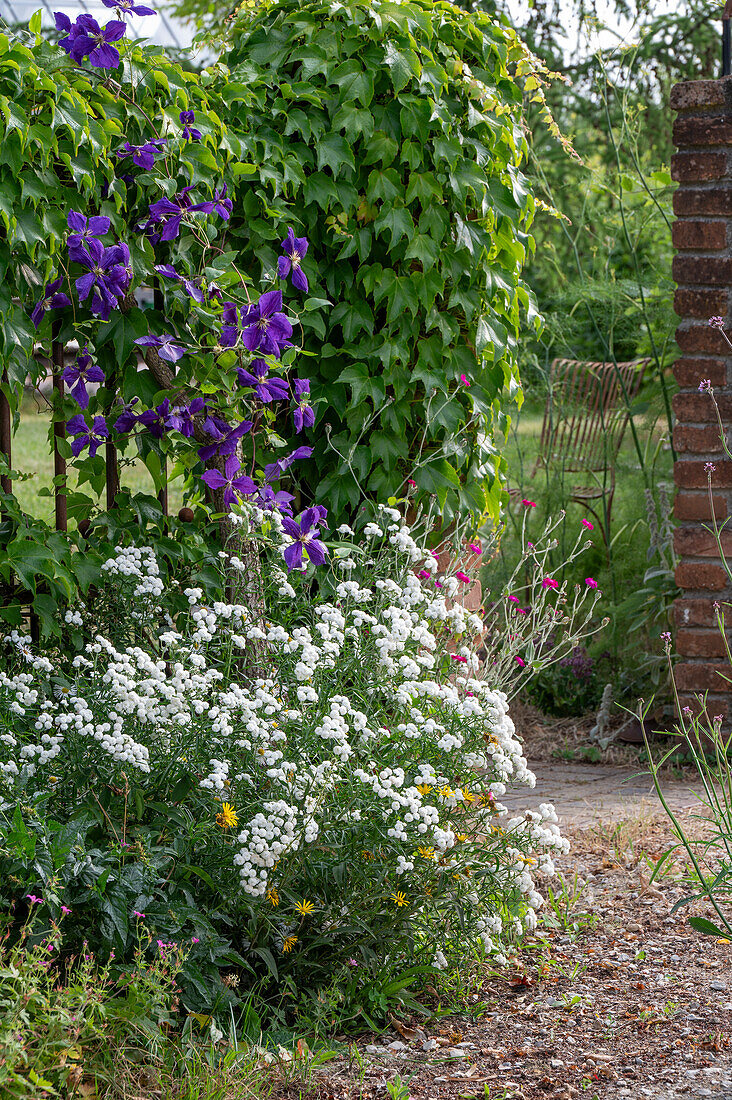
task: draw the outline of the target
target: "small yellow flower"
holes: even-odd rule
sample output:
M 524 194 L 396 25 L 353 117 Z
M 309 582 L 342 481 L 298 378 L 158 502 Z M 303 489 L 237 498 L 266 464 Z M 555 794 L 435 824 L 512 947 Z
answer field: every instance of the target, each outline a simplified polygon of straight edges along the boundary
M 226 829 L 234 827 L 238 824 L 238 817 L 233 807 L 228 803 L 224 802 L 222 805 L 222 811 L 216 815 L 216 822 L 221 828 Z
M 431 785 L 423 783 L 417 785 L 417 789 L 420 794 L 424 796 L 428 795 L 433 789 Z
M 464 801 L 470 804 L 476 801 L 478 796 L 477 796 L 470 792 L 470 790 L 465 787 L 462 791 Z
M 432 860 L 435 854 L 435 850 L 433 846 L 427 847 L 419 846 L 418 851 L 419 855 L 423 858 L 428 860 Z
M 296 903 L 294 907 L 297 912 L 304 916 L 312 914 L 315 910 L 315 906 L 314 903 L 305 899 L 303 901 Z
M 438 788 L 439 793 L 442 797 L 447 798 L 452 797 L 453 791 L 451 787 L 447 785 Z
M 465 842 L 469 839 L 468 834 L 459 833 L 455 835 L 458 842 Z
M 371 861 L 375 859 L 375 856 L 370 851 L 364 850 L 362 852 L 362 858 L 367 861 Z
M 277 891 L 274 887 L 270 887 L 267 891 L 266 898 L 273 907 L 277 907 L 279 905 L 280 899 Z
M 398 892 L 393 892 L 390 896 L 390 900 L 398 907 L 408 906 L 408 900 L 405 894 L 400 891 L 396 891 Z
M 286 938 L 283 943 L 282 948 L 282 953 L 289 953 L 293 948 L 298 941 L 298 938 L 295 934 Z
M 534 865 L 538 862 L 536 859 L 528 857 L 522 857 L 522 862 L 526 865 Z

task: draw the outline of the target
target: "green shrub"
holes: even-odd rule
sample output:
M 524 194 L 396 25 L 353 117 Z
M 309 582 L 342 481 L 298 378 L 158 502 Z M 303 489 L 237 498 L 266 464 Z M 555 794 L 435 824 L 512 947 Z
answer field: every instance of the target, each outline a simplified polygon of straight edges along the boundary
M 363 488 L 375 499 L 397 496 L 411 477 L 420 496 L 436 495 L 447 522 L 458 512 L 497 514 L 503 465 L 496 443 L 507 426 L 503 405 L 520 394 L 515 357 L 521 322 L 533 312 L 520 272 L 529 250 L 533 201 L 519 167 L 526 150 L 516 69 L 526 72 L 531 63 L 515 33 L 500 20 L 426 0 L 403 3 L 348 2 L 334 6 L 315 0 L 273 0 L 235 22 L 228 61 L 232 83 L 223 91 L 249 161 L 239 178 L 230 242 L 258 260 L 252 278 L 273 270 L 288 224 L 312 242 L 304 267 L 313 294 L 333 302 L 327 317 L 302 314 L 304 349 L 314 357 L 308 370 L 319 405 L 313 436 L 320 442 L 300 485 L 339 517 L 356 509 Z
M 508 820 L 499 801 L 509 783 L 533 784 L 502 693 L 480 677 L 473 642 L 482 620 L 451 602 L 466 583 L 462 570 L 436 575 L 437 562 L 416 543 L 393 509 L 365 528 L 363 540 L 333 547 L 334 568 L 285 575 L 279 566 L 282 536 L 261 531 L 266 607 L 262 621 L 240 604 L 205 599 L 200 587 L 186 590 L 187 611 L 168 618 L 170 596 L 151 550 L 120 547 L 107 564 L 95 600 L 66 615 L 67 642 L 39 656 L 17 631 L 5 637 L 4 673 L 0 674 L 0 899 L 5 908 L 29 893 L 42 897 L 53 915 L 70 908 L 65 933 L 123 968 L 133 961 L 141 934 L 150 935 L 150 958 L 162 942 L 187 946 L 179 980 L 189 1010 L 225 1012 L 234 989 L 274 999 L 357 977 L 372 1010 L 390 991 L 373 992 L 390 968 L 443 967 L 469 949 L 500 958 L 524 925 L 533 926 L 541 899 L 532 871 L 553 874 L 552 851 L 565 849 L 552 807 Z M 252 648 L 258 646 L 265 670 L 252 680 Z M 547 620 L 560 594 L 544 588 Z M 74 657 L 73 634 L 87 640 L 82 653 Z M 419 578 L 414 563 L 427 559 Z M 246 569 L 233 555 L 231 568 Z

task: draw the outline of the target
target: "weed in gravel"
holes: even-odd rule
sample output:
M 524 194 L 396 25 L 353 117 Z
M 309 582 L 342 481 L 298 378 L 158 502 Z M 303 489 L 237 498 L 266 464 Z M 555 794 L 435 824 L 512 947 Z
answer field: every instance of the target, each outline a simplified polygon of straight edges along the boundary
M 579 908 L 579 902 L 587 887 L 587 882 L 581 879 L 576 872 L 570 881 L 558 873 L 555 885 L 547 884 L 546 891 L 546 906 L 542 915 L 542 923 L 545 927 L 576 935 L 587 927 L 593 927 L 596 918 L 590 911 Z

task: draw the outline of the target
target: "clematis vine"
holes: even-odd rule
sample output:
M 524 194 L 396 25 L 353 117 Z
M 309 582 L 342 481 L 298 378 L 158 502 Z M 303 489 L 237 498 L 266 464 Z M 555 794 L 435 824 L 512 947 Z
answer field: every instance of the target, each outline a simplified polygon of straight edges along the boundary
M 85 349 L 72 366 L 66 367 L 62 375 L 62 379 L 69 389 L 71 395 L 82 410 L 87 410 L 89 403 L 89 397 L 86 387 L 88 383 L 104 384 L 105 376 L 101 368 L 92 362 L 91 357 Z
M 149 141 L 139 146 L 135 146 L 127 142 L 117 151 L 116 156 L 122 159 L 131 156 L 134 164 L 144 170 L 149 171 L 153 170 L 155 163 L 155 154 L 166 145 L 167 139 L 163 138 Z
M 71 444 L 72 454 L 76 457 L 80 456 L 81 451 L 89 447 L 90 455 L 95 456 L 99 447 L 110 437 L 106 421 L 103 416 L 95 417 L 92 426 L 88 425 L 83 414 L 79 413 L 68 420 L 67 427 L 68 434 L 75 436 Z
M 178 344 L 177 338 L 168 334 L 164 334 L 159 336 L 151 335 L 138 338 L 133 342 L 137 345 L 144 347 L 151 347 L 156 349 L 161 360 L 172 363 L 178 362 L 185 354 L 185 349 Z
M 278 258 L 278 274 L 281 279 L 285 279 L 290 273 L 292 285 L 303 292 L 307 293 L 309 286 L 307 278 L 301 268 L 301 263 L 308 249 L 308 242 L 306 238 L 295 238 L 293 229 L 289 226 L 287 236 L 281 244 L 284 254 Z
M 71 306 L 71 301 L 65 293 L 59 291 L 59 287 L 63 284 L 63 278 L 60 277 L 47 285 L 44 290 L 42 298 L 36 304 L 31 313 L 31 319 L 37 330 L 40 325 L 42 320 L 47 310 L 65 308 Z
M 202 137 L 201 131 L 191 125 L 195 120 L 195 115 L 193 111 L 181 111 L 178 118 L 183 126 L 182 136 L 184 140 L 200 141 Z
M 215 439 L 214 443 L 199 448 L 198 454 L 202 461 L 207 462 L 215 456 L 224 457 L 235 453 L 240 439 L 251 430 L 253 425 L 252 421 L 244 420 L 236 427 L 230 428 L 226 422 L 214 417 L 209 417 L 204 421 L 203 428 Z
M 289 394 L 289 388 L 287 382 L 282 378 L 275 375 L 270 375 L 265 361 L 261 359 L 256 359 L 250 364 L 251 372 L 240 368 L 237 372 L 239 384 L 243 386 L 247 385 L 254 387 L 256 394 L 263 403 L 286 399 Z
M 258 488 L 254 481 L 248 476 L 239 474 L 241 467 L 239 460 L 232 454 L 226 458 L 223 475 L 219 470 L 208 470 L 202 476 L 202 480 L 213 490 L 223 490 L 223 497 L 225 504 L 230 505 L 240 498 L 255 494 Z
M 242 341 L 245 347 L 252 352 L 258 351 L 279 358 L 284 348 L 288 346 L 293 332 L 292 325 L 282 310 L 282 295 L 280 291 L 270 291 L 261 295 L 257 304 L 249 306 L 244 312 Z
M 284 549 L 283 556 L 289 570 L 302 568 L 305 553 L 314 566 L 323 564 L 329 551 L 319 537 L 319 525 L 324 522 L 328 512 L 321 506 L 315 506 L 305 510 L 297 521 L 289 517 L 282 517 L 283 529 L 294 541 Z
M 315 415 L 312 407 L 309 402 L 310 394 L 310 384 L 309 380 L 295 379 L 293 385 L 296 406 L 293 412 L 293 420 L 296 432 L 301 432 L 304 427 L 312 427 L 314 424 Z
M 74 23 L 63 13 L 54 13 L 57 30 L 65 32 L 65 37 L 59 40 L 59 46 L 78 63 L 87 58 L 92 65 L 99 68 L 114 69 L 120 65 L 120 53 L 112 44 L 125 36 L 126 24 L 122 21 L 111 20 L 102 29 L 93 17 L 86 13 L 79 15 Z

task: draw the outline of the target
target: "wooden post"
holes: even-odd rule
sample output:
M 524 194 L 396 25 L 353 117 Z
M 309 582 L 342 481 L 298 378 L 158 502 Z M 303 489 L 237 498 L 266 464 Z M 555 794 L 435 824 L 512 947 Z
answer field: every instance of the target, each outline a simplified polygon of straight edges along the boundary
M 10 406 L 7 396 L 4 391 L 0 390 L 0 451 L 6 459 L 9 468 L 12 468 L 12 422 Z M 0 480 L 0 484 L 4 493 L 12 493 L 12 482 L 8 475 L 3 474 Z M 2 374 L 2 384 L 6 385 L 8 380 L 7 373 L 5 369 Z
M 59 441 L 66 438 L 66 425 L 64 419 L 54 420 L 54 472 L 55 478 L 64 478 L 62 483 L 55 482 L 54 487 L 55 517 L 55 526 L 58 531 L 67 531 L 67 500 L 65 491 L 67 484 L 66 476 L 67 472 L 66 460 L 59 447 Z M 64 368 L 64 345 L 58 338 L 60 326 L 55 325 L 52 348 L 53 387 L 57 400 L 59 413 L 62 409 L 64 390 L 63 372 Z

